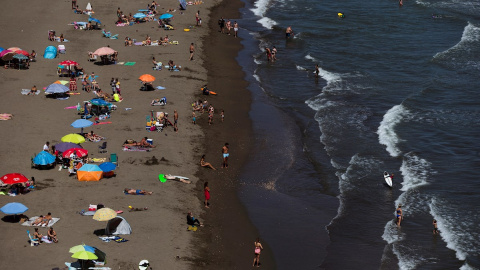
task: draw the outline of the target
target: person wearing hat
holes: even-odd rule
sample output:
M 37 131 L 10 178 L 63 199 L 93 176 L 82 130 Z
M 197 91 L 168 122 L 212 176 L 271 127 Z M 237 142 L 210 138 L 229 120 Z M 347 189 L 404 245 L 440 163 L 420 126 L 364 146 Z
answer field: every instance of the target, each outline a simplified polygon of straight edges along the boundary
M 403 218 L 403 212 L 401 208 L 402 206 L 403 205 L 399 204 L 396 210 L 396 215 L 397 219 L 396 223 L 399 228 L 401 223 L 401 222 Z

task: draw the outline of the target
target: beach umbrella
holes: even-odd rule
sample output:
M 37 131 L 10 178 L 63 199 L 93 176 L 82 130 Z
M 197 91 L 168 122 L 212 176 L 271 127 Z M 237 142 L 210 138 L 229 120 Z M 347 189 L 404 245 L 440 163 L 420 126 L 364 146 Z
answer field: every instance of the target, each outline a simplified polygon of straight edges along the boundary
M 60 84 L 65 85 L 69 83 L 69 81 L 63 80 L 58 80 L 53 83 L 55 84 Z
M 89 17 L 88 21 L 92 21 L 95 22 L 99 24 L 101 24 L 101 21 L 95 18 L 91 17 Z
M 160 180 L 163 184 L 164 183 L 168 180 L 166 179 L 164 174 L 159 174 L 158 179 L 159 177 L 159 182 Z
M 82 136 L 78 134 L 72 134 L 74 133 L 66 135 L 60 139 L 62 140 L 60 141 L 64 142 L 68 142 L 76 144 L 80 144 L 85 142 L 85 138 Z
M 30 55 L 27 51 L 23 50 L 19 50 L 14 52 L 17 54 L 21 54 L 24 55 L 28 57 Z
M 94 124 L 94 123 L 88 120 L 84 119 L 79 119 L 75 121 L 71 124 L 72 127 L 77 128 L 81 128 L 81 132 L 83 135 L 83 128 L 88 127 Z
M 22 174 L 18 173 L 11 173 L 5 175 L 0 178 L 1 182 L 2 182 L 5 184 L 10 184 L 10 185 L 18 183 L 23 183 L 28 181 L 29 179 Z
M 92 252 L 86 251 L 78 251 L 72 255 L 72 258 L 74 258 L 82 260 L 94 260 L 99 258 Z
M 115 53 L 116 51 L 109 47 L 103 47 L 98 49 L 92 54 L 101 56 L 104 55 L 111 55 Z
M 28 209 L 26 206 L 20 203 L 14 202 L 10 203 L 8 203 L 1 208 L 0 207 L 0 211 L 1 211 L 6 214 L 13 215 L 21 214 L 27 211 Z
M 110 162 L 104 162 L 99 165 L 100 169 L 104 172 L 110 172 L 115 170 L 116 169 L 116 165 Z
M 140 75 L 139 80 L 141 80 L 143 82 L 151 82 L 155 81 L 155 77 L 149 74 L 145 74 L 141 76 Z
M 55 162 L 56 158 L 55 156 L 45 151 L 41 151 L 38 155 L 34 157 L 33 162 L 36 165 L 47 165 L 51 164 Z
M 79 64 L 75 61 L 70 60 L 67 60 L 60 62 L 59 65 L 69 66 L 74 65 L 72 66 L 76 66 Z
M 5 49 L 1 47 L 0 48 L 0 52 L 4 51 Z
M 112 104 L 102 99 L 94 99 L 90 100 L 90 102 L 92 105 L 99 106 L 108 106 L 108 107 L 112 106 Z
M 7 49 L 0 52 L 0 57 L 3 57 L 5 54 L 10 53 L 15 53 L 12 51 Z
M 46 88 L 45 93 L 47 94 L 60 93 L 64 93 L 69 91 L 69 87 L 65 86 L 65 85 L 53 83 Z
M 83 147 L 78 144 L 67 142 L 63 142 L 55 145 L 55 149 L 59 151 L 60 152 L 64 152 L 70 149 L 75 148 L 81 148 Z
M 87 156 L 88 154 L 88 150 L 81 148 L 71 148 L 62 153 L 62 156 L 65 158 L 69 158 L 72 153 L 74 153 L 76 156 L 81 158 Z
M 28 57 L 22 54 L 15 54 L 13 57 L 13 58 L 21 60 L 23 60 L 30 59 Z
M 1 59 L 5 61 L 9 61 L 13 59 L 13 57 L 15 54 L 16 53 L 12 51 L 7 49 L 8 50 L 5 50 L 0 53 L 1 57 Z
M 98 165 L 88 164 L 84 164 L 81 168 L 77 170 L 77 177 L 79 181 L 99 181 L 103 176 L 103 172 Z
M 112 219 L 116 217 L 117 215 L 116 211 L 112 210 L 114 209 L 106 208 L 102 208 L 98 210 L 97 210 L 94 215 L 93 218 L 94 220 L 101 221 L 107 221 Z
M 70 248 L 69 252 L 72 253 L 76 253 L 82 251 L 87 251 L 93 253 L 95 252 L 95 248 L 87 245 L 81 244 L 83 245 L 78 245 L 71 248 Z
M 132 16 L 137 19 L 145 18 L 147 16 L 143 13 L 137 13 Z
M 12 47 L 8 48 L 8 50 L 16 52 L 16 51 L 20 51 L 21 49 L 18 47 Z
M 163 14 L 158 18 L 162 20 L 171 18 L 174 16 L 172 14 L 166 13 L 164 14 Z

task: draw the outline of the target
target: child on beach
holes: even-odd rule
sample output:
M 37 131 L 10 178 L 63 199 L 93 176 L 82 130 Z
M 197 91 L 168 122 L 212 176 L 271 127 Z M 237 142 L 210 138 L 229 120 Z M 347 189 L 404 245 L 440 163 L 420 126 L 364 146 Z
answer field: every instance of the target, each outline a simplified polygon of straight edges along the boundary
M 210 190 L 208 186 L 208 182 L 205 182 L 204 185 L 204 189 L 205 201 L 204 203 L 206 208 L 209 208 L 209 202 L 208 202 L 210 199 Z
M 192 122 L 195 126 L 196 124 L 196 116 L 195 112 L 192 112 Z

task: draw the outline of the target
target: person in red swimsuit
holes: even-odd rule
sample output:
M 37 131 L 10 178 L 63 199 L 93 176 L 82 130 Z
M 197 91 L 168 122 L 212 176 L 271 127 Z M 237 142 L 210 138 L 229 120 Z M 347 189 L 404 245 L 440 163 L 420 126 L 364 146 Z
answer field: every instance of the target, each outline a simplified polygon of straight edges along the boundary
M 204 185 L 205 202 L 205 207 L 208 208 L 209 208 L 209 202 L 208 202 L 210 199 L 210 190 L 208 186 L 208 182 L 205 182 Z

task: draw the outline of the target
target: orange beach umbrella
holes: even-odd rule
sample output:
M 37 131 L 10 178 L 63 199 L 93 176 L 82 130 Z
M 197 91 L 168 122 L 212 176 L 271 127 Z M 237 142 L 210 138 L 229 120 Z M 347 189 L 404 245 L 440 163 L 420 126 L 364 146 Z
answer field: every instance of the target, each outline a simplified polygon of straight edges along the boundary
M 143 82 L 151 82 L 155 81 L 155 77 L 149 74 L 145 74 L 141 76 L 140 75 L 139 80 L 141 80 Z
M 77 177 L 79 181 L 99 181 L 103 176 L 103 171 L 96 165 L 88 164 L 84 164 L 81 168 L 77 170 Z

